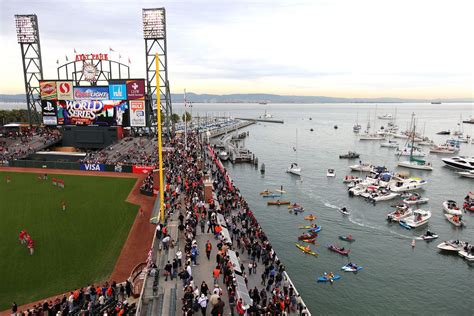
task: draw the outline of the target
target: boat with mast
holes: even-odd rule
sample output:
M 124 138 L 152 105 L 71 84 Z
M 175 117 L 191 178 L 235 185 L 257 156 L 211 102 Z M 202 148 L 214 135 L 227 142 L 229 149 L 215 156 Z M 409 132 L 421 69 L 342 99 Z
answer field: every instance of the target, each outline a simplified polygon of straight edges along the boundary
M 298 141 L 297 143 L 298 138 L 297 129 L 296 130 L 296 141 L 294 149 L 296 156 L 296 162 L 292 163 L 288 169 L 287 168 L 286 172 L 292 174 L 299 176 L 301 176 L 301 168 L 298 164 Z
M 414 146 L 415 140 L 416 130 L 416 126 L 415 113 L 413 113 L 412 116 L 412 120 L 411 124 L 412 124 L 411 138 L 411 142 L 409 160 L 407 161 L 399 161 L 398 164 L 399 167 L 422 170 L 432 171 L 433 169 L 431 163 L 427 162 L 424 160 L 415 158 L 414 151 L 416 147 Z

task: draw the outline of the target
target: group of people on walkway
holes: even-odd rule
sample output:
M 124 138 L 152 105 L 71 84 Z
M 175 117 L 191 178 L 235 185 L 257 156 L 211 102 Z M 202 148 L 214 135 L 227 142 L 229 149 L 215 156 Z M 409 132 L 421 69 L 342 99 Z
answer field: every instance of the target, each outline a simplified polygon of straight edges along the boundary
M 181 281 L 183 289 L 181 315 L 192 315 L 196 313 L 215 316 L 223 315 L 229 311 L 232 315 L 268 315 L 309 314 L 298 294 L 289 281 L 283 265 L 279 260 L 268 239 L 238 189 L 229 183 L 225 169 L 219 169 L 211 159 L 200 165 L 198 161 L 198 154 L 204 151 L 196 133 L 190 132 L 187 139 L 188 149 L 184 149 L 182 137 L 174 139 L 174 150 L 165 158 L 168 164 L 167 185 L 165 192 L 165 201 L 168 215 L 178 212 L 180 240 L 185 240 L 179 244 L 176 256 L 165 265 L 165 280 L 172 279 L 177 276 Z M 193 269 L 202 260 L 198 249 L 204 249 L 208 261 L 215 261 L 215 267 L 206 280 L 200 275 L 196 277 L 202 280 L 201 284 L 196 284 Z M 202 169 L 210 171 L 213 181 L 214 198 L 204 201 L 204 179 Z M 198 245 L 197 234 L 206 234 L 206 245 Z M 230 251 L 234 251 L 241 265 L 236 268 L 235 261 L 231 260 Z M 242 278 L 247 286 L 245 292 L 237 283 L 237 278 Z M 228 230 L 231 240 L 225 239 L 222 233 L 224 229 Z M 218 215 L 224 216 L 225 224 L 217 220 Z M 247 291 L 251 300 L 245 297 Z M 164 234 L 160 234 L 163 243 Z M 255 285 L 250 289 L 250 283 Z

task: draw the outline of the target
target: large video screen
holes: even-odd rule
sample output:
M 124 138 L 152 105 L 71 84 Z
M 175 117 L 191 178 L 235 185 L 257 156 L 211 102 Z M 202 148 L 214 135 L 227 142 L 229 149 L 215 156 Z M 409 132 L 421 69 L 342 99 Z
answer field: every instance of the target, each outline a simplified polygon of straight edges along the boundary
M 131 79 L 129 80 L 111 80 L 108 86 L 73 86 L 73 81 L 44 80 L 40 81 L 40 94 L 42 106 L 43 124 L 48 125 L 84 125 L 121 126 L 146 126 L 145 97 L 145 79 Z

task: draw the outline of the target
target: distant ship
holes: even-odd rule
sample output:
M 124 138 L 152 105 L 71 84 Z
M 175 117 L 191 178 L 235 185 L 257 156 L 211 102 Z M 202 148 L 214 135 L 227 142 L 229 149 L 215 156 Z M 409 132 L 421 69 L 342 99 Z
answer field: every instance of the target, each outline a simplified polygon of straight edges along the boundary
M 474 115 L 472 118 L 471 116 L 468 120 L 464 120 L 463 123 L 470 124 L 474 124 Z
M 443 104 L 439 101 L 434 101 L 432 102 L 430 103 L 432 104 Z
M 258 102 L 258 104 L 266 105 L 268 103 L 265 101 L 262 101 Z

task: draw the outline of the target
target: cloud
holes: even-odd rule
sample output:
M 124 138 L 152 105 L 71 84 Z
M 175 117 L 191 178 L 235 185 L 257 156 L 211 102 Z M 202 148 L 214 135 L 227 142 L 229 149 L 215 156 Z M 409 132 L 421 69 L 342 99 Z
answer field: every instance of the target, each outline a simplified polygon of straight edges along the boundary
M 53 78 L 56 74 L 56 60 L 73 57 L 73 47 L 79 52 L 107 52 L 110 45 L 125 58 L 132 58 L 131 76 L 145 77 L 145 51 L 142 31 L 141 8 L 163 6 L 167 9 L 168 56 L 169 76 L 172 90 L 181 91 L 185 86 L 189 91 L 222 93 L 243 92 L 282 92 L 296 94 L 346 96 L 350 94 L 368 94 L 361 96 L 424 97 L 466 97 L 474 95 L 474 44 L 471 38 L 474 25 L 471 15 L 474 5 L 471 1 L 463 0 L 452 2 L 420 0 L 379 1 L 375 0 L 303 1 L 224 1 L 165 1 L 158 4 L 154 1 L 72 1 L 1 1 L 0 39 L 4 48 L 1 52 L 0 92 L 22 92 L 24 86 L 19 46 L 16 42 L 13 15 L 17 13 L 37 13 L 39 22 L 45 77 Z

